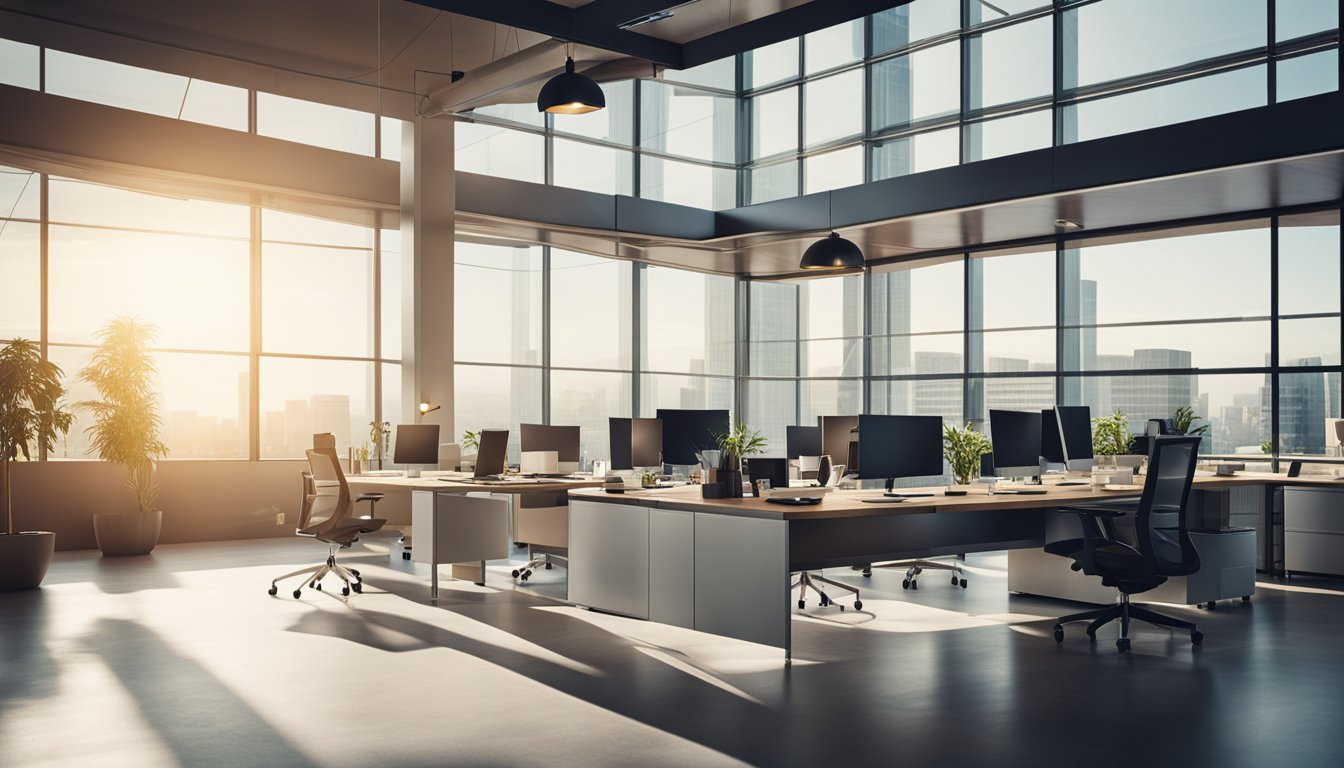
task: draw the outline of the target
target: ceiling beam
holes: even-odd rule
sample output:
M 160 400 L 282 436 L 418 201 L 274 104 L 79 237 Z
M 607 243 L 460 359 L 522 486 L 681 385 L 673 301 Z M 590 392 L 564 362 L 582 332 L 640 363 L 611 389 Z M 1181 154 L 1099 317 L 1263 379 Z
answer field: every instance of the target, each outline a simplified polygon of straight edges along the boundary
M 624 54 L 677 69 L 681 69 L 681 45 L 633 32 L 617 29 L 616 23 L 602 24 L 590 19 L 585 23 L 577 11 L 543 0 L 410 0 L 418 4 L 435 9 L 527 30 L 581 45 Z M 639 0 L 628 5 L 642 5 L 648 0 Z
M 806 3 L 735 26 L 688 42 L 681 46 L 682 69 L 688 68 L 813 32 L 884 10 L 908 4 L 913 0 L 814 0 Z

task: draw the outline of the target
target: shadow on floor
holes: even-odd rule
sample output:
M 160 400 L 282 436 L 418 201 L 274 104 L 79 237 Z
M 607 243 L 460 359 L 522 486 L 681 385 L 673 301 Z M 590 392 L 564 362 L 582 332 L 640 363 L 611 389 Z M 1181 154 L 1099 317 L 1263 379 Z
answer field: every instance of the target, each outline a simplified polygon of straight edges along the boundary
M 54 694 L 58 688 L 59 666 L 49 650 L 50 598 L 40 589 L 0 594 L 0 636 L 7 640 L 0 648 L 0 716 L 11 701 L 40 699 Z

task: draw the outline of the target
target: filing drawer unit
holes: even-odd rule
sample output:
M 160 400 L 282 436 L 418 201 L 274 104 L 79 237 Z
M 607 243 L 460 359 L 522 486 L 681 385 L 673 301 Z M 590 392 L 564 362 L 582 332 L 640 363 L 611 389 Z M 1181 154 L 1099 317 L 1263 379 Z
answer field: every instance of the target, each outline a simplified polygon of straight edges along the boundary
M 1344 575 L 1344 488 L 1334 489 L 1289 487 L 1284 490 L 1284 553 L 1285 571 L 1290 574 L 1294 572 L 1333 575 Z

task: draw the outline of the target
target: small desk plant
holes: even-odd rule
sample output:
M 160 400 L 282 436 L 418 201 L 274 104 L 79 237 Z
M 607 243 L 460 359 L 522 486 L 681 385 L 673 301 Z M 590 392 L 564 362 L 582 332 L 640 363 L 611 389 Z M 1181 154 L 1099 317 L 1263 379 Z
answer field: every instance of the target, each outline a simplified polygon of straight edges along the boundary
M 992 443 L 986 436 L 974 430 L 969 422 L 959 428 L 950 424 L 944 425 L 944 457 L 948 462 L 954 484 L 960 490 L 974 482 L 980 474 L 982 456 L 992 452 Z
M 742 457 L 761 453 L 767 448 L 767 441 L 759 432 L 750 430 L 745 422 L 739 422 L 726 433 L 714 436 L 721 452 L 718 476 L 723 498 L 743 498 L 742 473 Z
M 373 444 L 379 470 L 383 470 L 383 461 L 388 451 L 391 432 L 390 422 L 369 421 L 370 441 Z
M 12 468 L 21 455 L 24 461 L 33 461 L 38 450 L 53 451 L 57 439 L 69 431 L 73 416 L 63 409 L 61 401 L 66 392 L 62 384 L 63 373 L 58 365 L 43 359 L 38 344 L 28 340 L 15 338 L 0 348 L 0 492 L 5 514 L 5 528 L 0 534 L 0 591 L 16 591 L 37 588 L 45 575 L 54 553 L 55 533 L 47 531 L 17 531 L 14 523 L 12 489 Z
M 99 345 L 79 375 L 80 380 L 92 385 L 100 399 L 76 403 L 77 408 L 91 412 L 94 421 L 85 431 L 91 438 L 91 447 L 101 459 L 122 466 L 127 472 L 126 486 L 134 495 L 137 511 L 128 513 L 103 512 L 94 514 L 95 537 L 104 556 L 146 555 L 155 547 L 161 529 L 162 511 L 156 506 L 158 493 L 157 462 L 169 453 L 160 436 L 161 420 L 156 408 L 155 380 L 157 368 L 147 348 L 156 335 L 153 327 L 133 317 L 123 315 L 115 318 L 97 333 Z
M 1120 457 L 1128 455 L 1134 441 L 1134 435 L 1129 427 L 1127 414 L 1117 410 L 1111 416 L 1094 418 L 1092 442 L 1093 453 L 1098 466 L 1116 466 L 1122 463 Z M 1136 461 L 1125 462 L 1125 464 L 1136 468 L 1143 458 L 1139 456 Z

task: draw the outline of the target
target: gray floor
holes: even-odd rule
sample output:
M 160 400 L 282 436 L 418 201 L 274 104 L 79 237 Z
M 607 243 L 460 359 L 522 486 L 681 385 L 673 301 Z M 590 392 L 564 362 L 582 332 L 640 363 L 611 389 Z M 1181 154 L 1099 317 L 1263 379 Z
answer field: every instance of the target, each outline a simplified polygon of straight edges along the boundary
M 368 582 L 363 595 L 266 596 L 269 579 L 321 553 L 312 541 L 279 540 L 160 547 L 147 558 L 101 559 L 96 552 L 61 553 L 41 591 L 0 595 L 0 766 L 297 765 L 374 766 L 465 765 L 990 765 L 1339 765 L 1344 754 L 1344 590 L 1331 580 L 1262 583 L 1252 604 L 1224 603 L 1215 611 L 1171 608 L 1198 620 L 1207 640 L 1194 650 L 1184 635 L 1140 625 L 1129 656 L 1115 653 L 1113 628 L 1091 645 L 1077 624 L 1060 647 L 1047 636 L 1053 618 L 1076 605 L 1006 594 L 1003 555 L 973 557 L 966 591 L 928 573 L 917 593 L 900 590 L 900 572 L 878 571 L 871 580 L 841 569 L 826 573 L 865 588 L 863 612 L 810 608 L 794 620 L 795 666 L 785 669 L 777 650 L 575 609 L 546 597 L 562 589 L 563 570 L 540 572 L 526 589 L 514 589 L 505 564 L 493 566 L 486 587 L 448 582 L 438 608 L 427 605 L 426 568 L 381 555 L 353 558 Z

